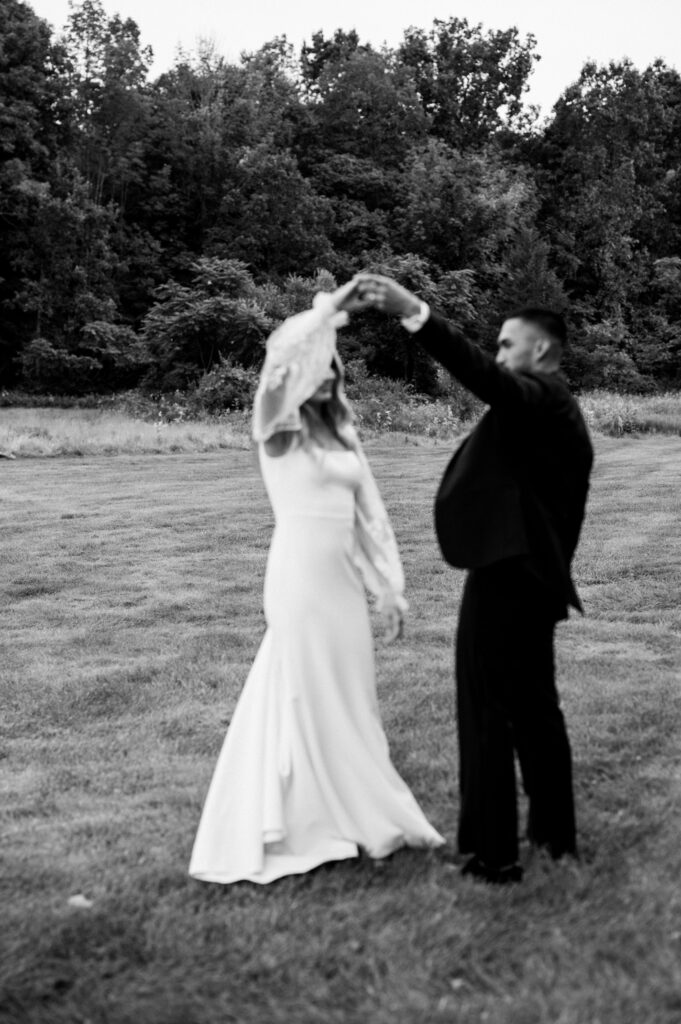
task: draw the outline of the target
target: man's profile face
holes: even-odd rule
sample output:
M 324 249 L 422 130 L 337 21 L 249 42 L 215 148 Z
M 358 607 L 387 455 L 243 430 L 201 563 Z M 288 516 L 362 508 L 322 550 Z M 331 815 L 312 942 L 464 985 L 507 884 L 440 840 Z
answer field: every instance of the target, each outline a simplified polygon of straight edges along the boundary
M 518 372 L 531 371 L 537 369 L 540 357 L 545 348 L 542 343 L 544 339 L 538 334 L 536 326 L 518 318 L 510 318 L 503 323 L 497 339 L 498 348 L 496 358 L 497 364 L 511 371 Z

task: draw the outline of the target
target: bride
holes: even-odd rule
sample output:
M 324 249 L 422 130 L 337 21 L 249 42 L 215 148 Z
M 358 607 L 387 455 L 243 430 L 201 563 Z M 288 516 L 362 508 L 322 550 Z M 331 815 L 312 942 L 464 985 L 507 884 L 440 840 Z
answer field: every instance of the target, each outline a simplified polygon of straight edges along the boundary
M 226 883 L 244 880 L 266 884 L 282 876 L 306 872 L 322 863 L 356 857 L 360 847 L 373 859 L 384 858 L 403 845 L 435 848 L 445 841 L 429 823 L 391 762 L 376 699 L 373 648 L 365 587 L 371 592 L 387 621 L 390 640 L 400 635 L 404 610 L 403 575 L 394 535 L 355 430 L 343 388 L 343 371 L 335 347 L 336 328 L 347 322 L 347 309 L 362 308 L 352 281 L 332 294 L 317 295 L 312 309 L 288 319 L 272 334 L 254 404 L 253 435 L 258 444 L 261 471 L 276 520 L 263 588 L 267 630 L 235 710 L 204 805 L 188 871 L 199 880 Z

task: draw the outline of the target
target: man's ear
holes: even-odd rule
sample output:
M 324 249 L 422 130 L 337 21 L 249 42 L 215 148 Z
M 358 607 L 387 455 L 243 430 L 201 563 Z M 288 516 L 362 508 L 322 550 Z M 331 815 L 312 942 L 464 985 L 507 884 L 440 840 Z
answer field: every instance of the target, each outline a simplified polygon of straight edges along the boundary
M 535 340 L 534 347 L 535 362 L 540 362 L 544 360 L 551 348 L 551 343 L 547 337 L 540 337 Z

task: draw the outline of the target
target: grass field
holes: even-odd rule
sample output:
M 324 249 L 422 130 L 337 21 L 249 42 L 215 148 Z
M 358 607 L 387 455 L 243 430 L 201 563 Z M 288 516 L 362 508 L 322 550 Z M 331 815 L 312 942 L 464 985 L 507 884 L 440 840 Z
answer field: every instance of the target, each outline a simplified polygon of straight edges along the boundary
M 0 1020 L 4 1024 L 675 1024 L 681 1020 L 681 655 L 681 530 L 679 526 L 681 438 L 652 436 L 636 439 L 599 438 L 592 497 L 575 571 L 587 612 L 558 628 L 558 674 L 573 744 L 582 860 L 576 865 L 529 862 L 523 885 L 499 890 L 465 880 L 436 853 L 400 852 L 379 872 L 361 859 L 262 887 L 245 884 L 223 888 L 190 880 L 185 873 L 201 804 L 231 712 L 263 632 L 262 579 L 272 520 L 251 452 L 17 460 L 0 463 L 0 553 L 2 573 L 0 777 L 2 788 Z M 448 449 L 392 445 L 369 448 L 403 550 L 411 608 L 405 640 L 378 650 L 380 699 L 393 759 L 436 826 L 454 843 L 456 790 L 451 637 L 462 576 L 442 566 L 432 534 L 430 501 Z M 68 905 L 76 893 L 91 901 L 89 908 Z

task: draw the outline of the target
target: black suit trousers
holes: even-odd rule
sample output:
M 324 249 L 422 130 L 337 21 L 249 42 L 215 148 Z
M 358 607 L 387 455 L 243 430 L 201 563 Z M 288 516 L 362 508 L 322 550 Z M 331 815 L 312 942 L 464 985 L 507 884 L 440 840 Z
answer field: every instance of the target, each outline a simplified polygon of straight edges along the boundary
M 460 852 L 475 854 L 489 866 L 504 866 L 518 859 L 518 825 L 515 760 L 517 753 L 523 785 L 529 801 L 528 838 L 555 857 L 576 852 L 576 843 L 570 746 L 555 684 L 553 640 L 556 621 L 562 614 L 552 603 L 549 592 L 522 559 L 510 559 L 485 568 L 469 571 L 461 604 L 456 647 L 457 705 L 460 769 L 460 813 L 458 839 Z

